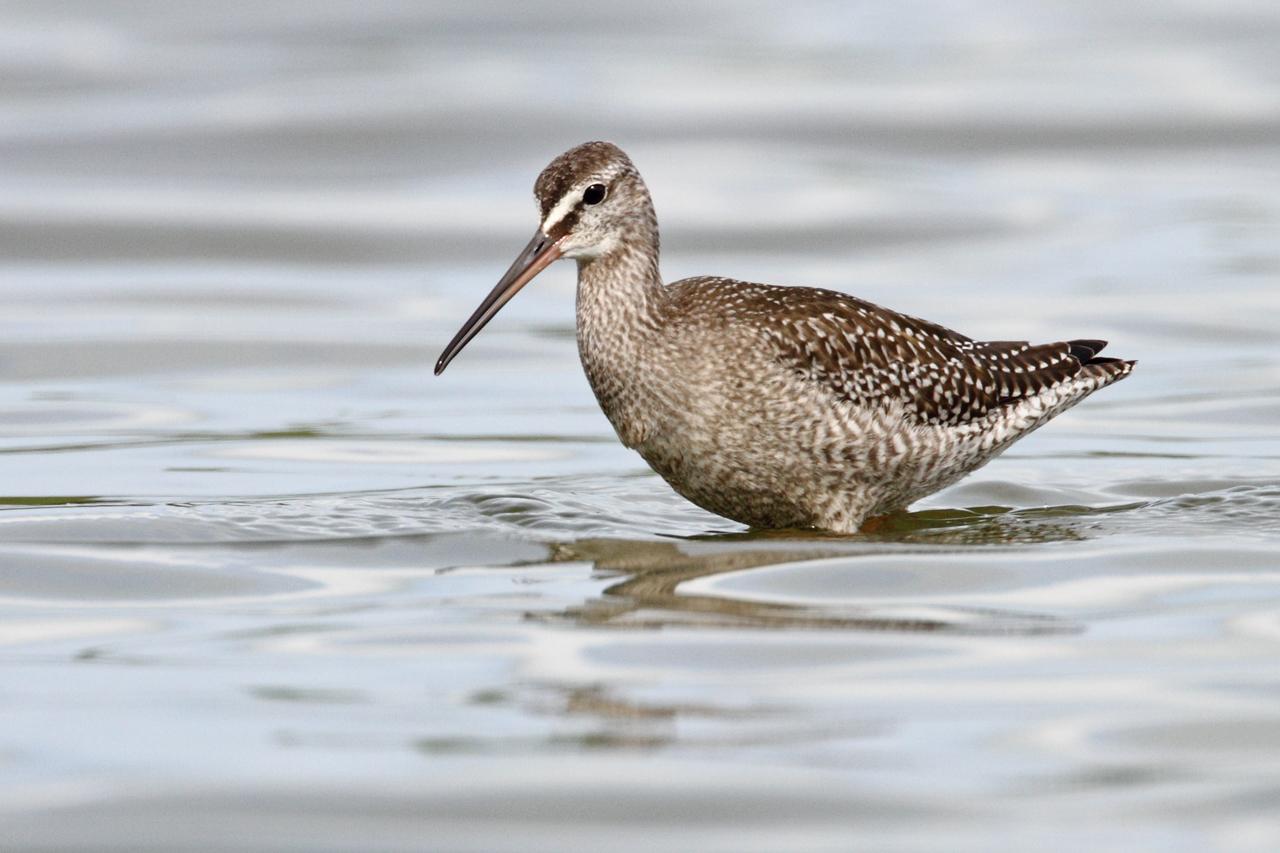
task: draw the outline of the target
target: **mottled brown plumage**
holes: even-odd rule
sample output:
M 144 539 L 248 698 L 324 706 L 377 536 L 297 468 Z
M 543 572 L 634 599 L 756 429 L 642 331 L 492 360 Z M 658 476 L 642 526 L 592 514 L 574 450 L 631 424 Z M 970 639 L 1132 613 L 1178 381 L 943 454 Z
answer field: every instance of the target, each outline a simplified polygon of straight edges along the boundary
M 950 329 L 837 292 L 805 287 L 780 288 L 700 276 L 671 285 L 676 313 L 727 310 L 773 331 L 769 337 L 780 358 L 806 379 L 825 384 L 837 398 L 857 405 L 876 406 L 896 400 L 904 405 L 908 416 L 917 424 L 956 425 L 975 420 L 1014 400 L 1037 393 L 1078 374 L 1085 365 L 1113 361 L 1093 357 L 1106 343 L 1101 341 L 1070 341 L 1032 346 L 1026 342 L 978 342 Z M 742 309 L 735 305 L 744 294 L 751 296 Z M 719 283 L 729 284 L 728 297 Z
M 1134 362 L 1098 357 L 1103 341 L 1075 340 L 1034 346 L 1024 342 L 979 342 L 940 326 L 829 290 L 764 285 L 712 277 L 690 278 L 664 287 L 658 271 L 658 227 L 647 188 L 627 156 L 610 143 L 594 142 L 573 149 L 552 161 L 534 185 L 542 220 L 538 235 L 441 356 L 438 373 L 511 296 L 539 270 L 558 257 L 575 258 L 579 266 L 577 310 L 579 352 L 589 381 L 617 434 L 685 497 L 709 510 L 757 527 L 816 527 L 853 532 L 869 518 L 902 508 L 979 467 L 1005 447 L 1099 388 L 1128 375 Z

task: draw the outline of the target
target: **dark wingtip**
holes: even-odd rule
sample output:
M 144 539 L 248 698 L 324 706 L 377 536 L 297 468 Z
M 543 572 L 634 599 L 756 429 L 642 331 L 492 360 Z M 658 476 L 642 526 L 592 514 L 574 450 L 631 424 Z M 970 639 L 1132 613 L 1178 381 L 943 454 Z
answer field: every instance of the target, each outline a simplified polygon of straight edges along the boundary
M 1106 347 L 1107 341 L 1102 340 L 1078 339 L 1067 342 L 1071 355 L 1083 364 L 1093 363 L 1098 352 Z

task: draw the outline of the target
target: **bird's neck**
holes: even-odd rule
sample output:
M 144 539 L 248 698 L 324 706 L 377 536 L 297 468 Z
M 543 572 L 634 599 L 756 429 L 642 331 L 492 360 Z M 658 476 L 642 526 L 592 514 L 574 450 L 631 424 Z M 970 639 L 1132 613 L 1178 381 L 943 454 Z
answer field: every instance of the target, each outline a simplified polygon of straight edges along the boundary
M 629 336 L 657 327 L 664 305 L 665 293 L 658 267 L 657 243 L 655 239 L 623 242 L 609 252 L 593 258 L 580 260 L 578 264 L 577 315 L 580 345 L 586 332 L 589 344 L 606 342 L 593 340 L 598 337 L 613 337 L 615 332 Z
M 596 258 L 579 262 L 577 297 L 577 342 L 584 370 L 602 408 L 626 446 L 638 447 L 653 430 L 646 420 L 652 413 L 653 369 L 668 295 L 660 279 L 655 239 L 650 245 L 625 245 Z

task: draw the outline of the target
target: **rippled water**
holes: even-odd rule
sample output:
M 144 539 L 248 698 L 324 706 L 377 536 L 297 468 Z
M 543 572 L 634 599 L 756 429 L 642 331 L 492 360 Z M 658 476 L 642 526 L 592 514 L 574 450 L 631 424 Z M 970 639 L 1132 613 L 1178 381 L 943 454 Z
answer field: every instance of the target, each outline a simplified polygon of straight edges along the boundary
M 851 10 L 840 3 L 683 5 L 273 3 L 5 3 L 0 32 L 0 826 L 4 850 L 943 849 L 1277 849 L 1280 845 L 1280 168 L 1280 10 L 1268 3 L 980 5 L 929 2 Z M 623 143 L 650 181 L 663 225 L 667 277 L 706 273 L 834 287 L 989 338 L 1105 337 L 1140 369 L 873 537 L 751 533 L 684 503 L 615 440 L 576 365 L 569 265 L 547 272 L 437 380 L 429 370 L 442 345 L 513 256 L 535 222 L 528 189 L 543 162 L 569 145 L 599 136 Z

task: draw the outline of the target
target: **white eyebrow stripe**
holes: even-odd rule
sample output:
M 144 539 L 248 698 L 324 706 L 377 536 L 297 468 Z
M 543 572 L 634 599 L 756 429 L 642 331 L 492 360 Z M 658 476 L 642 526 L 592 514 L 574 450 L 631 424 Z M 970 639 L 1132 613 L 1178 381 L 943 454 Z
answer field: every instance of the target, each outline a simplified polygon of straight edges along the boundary
M 582 199 L 583 189 L 577 188 L 566 194 L 561 200 L 548 214 L 541 226 L 541 230 L 544 235 L 549 235 L 550 230 L 567 216 Z

